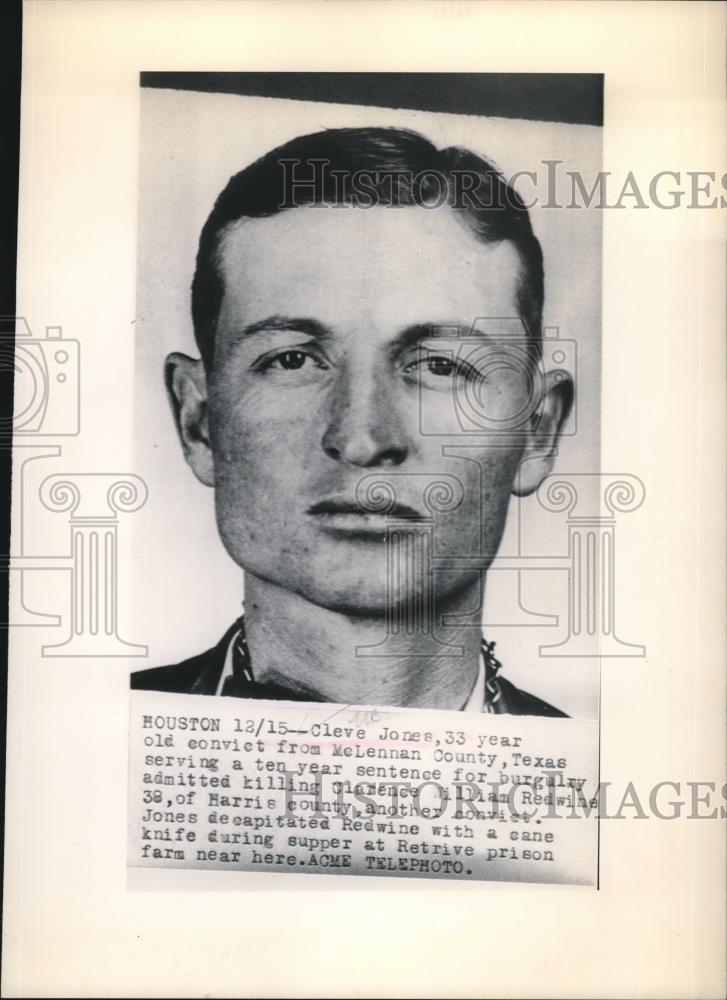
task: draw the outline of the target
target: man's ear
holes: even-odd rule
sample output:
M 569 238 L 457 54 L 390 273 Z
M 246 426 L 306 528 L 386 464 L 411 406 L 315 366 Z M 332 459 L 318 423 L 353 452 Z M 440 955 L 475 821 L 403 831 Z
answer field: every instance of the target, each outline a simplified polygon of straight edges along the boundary
M 200 482 L 208 486 L 214 486 L 214 468 L 212 450 L 209 437 L 207 395 L 207 382 L 203 362 L 180 353 L 171 353 L 165 361 L 165 383 L 175 423 L 185 458 Z
M 560 370 L 546 373 L 544 388 L 539 406 L 531 417 L 524 449 L 511 492 L 517 496 L 526 496 L 535 491 L 552 470 L 562 427 L 570 411 L 574 395 L 574 387 L 572 377 L 565 372 Z

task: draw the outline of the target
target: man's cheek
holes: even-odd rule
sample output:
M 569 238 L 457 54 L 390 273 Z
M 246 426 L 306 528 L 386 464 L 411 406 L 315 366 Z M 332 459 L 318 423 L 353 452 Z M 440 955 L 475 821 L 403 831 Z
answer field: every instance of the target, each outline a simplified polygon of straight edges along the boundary
M 301 428 L 287 427 L 265 421 L 248 422 L 234 427 L 228 427 L 214 448 L 216 489 L 230 496 L 231 502 L 236 497 L 249 513 L 261 507 L 269 510 L 271 506 L 284 507 L 296 503 L 304 471 L 308 466 L 305 446 L 298 433 Z
M 295 435 L 296 425 L 290 420 L 271 419 L 258 412 L 255 419 L 248 418 L 235 421 L 217 422 L 216 427 L 212 432 L 212 443 L 215 460 L 223 464 L 244 463 L 249 466 L 254 465 L 267 466 L 275 464 L 277 455 L 284 451 L 295 453 L 295 446 L 291 447 L 291 435 Z
M 481 538 L 491 541 L 493 536 L 499 536 L 507 513 L 512 483 L 518 463 L 518 454 L 504 449 L 493 454 L 489 452 L 480 454 L 478 464 L 481 471 L 473 476 L 471 468 L 462 474 L 465 496 L 462 513 L 462 520 L 466 522 L 469 534 L 474 533 Z

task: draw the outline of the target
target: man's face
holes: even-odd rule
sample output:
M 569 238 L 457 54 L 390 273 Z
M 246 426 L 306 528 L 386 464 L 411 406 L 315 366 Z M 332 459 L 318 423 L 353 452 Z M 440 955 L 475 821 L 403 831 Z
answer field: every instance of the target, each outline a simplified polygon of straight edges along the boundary
M 404 578 L 387 572 L 387 529 L 392 517 L 407 522 L 417 540 L 430 535 L 435 565 L 448 556 L 452 564 L 434 572 L 434 588 L 442 596 L 464 589 L 488 566 L 501 541 L 510 495 L 527 442 L 513 435 L 464 433 L 461 419 L 476 398 L 491 426 L 512 427 L 512 414 L 526 411 L 532 390 L 523 356 L 523 331 L 514 352 L 497 340 L 512 337 L 521 264 L 511 243 L 484 245 L 449 208 L 299 208 L 267 219 L 245 220 L 228 229 L 221 242 L 221 269 L 225 290 L 216 334 L 214 360 L 203 390 L 207 399 L 202 442 L 186 452 L 200 479 L 215 487 L 218 530 L 231 557 L 247 571 L 328 608 L 377 614 L 423 588 L 428 559 L 411 555 Z M 388 513 L 371 513 L 364 502 L 385 494 L 396 499 Z M 468 337 L 477 317 L 503 317 L 502 325 L 492 320 Z

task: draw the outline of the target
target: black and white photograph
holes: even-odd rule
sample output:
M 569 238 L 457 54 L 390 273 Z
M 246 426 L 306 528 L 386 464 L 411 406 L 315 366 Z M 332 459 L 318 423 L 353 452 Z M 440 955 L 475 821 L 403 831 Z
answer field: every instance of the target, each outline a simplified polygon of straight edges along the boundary
M 434 74 L 431 79 L 324 74 L 300 82 L 298 75 L 152 74 L 142 75 L 141 167 L 137 403 L 138 468 L 156 489 L 137 523 L 143 552 L 155 554 L 139 604 L 154 659 L 178 662 L 134 672 L 132 687 L 200 694 L 500 712 L 516 714 L 595 716 L 597 629 L 610 631 L 610 622 L 568 622 L 568 582 L 557 563 L 539 571 L 537 558 L 563 557 L 566 524 L 533 495 L 559 473 L 581 494 L 596 492 L 599 468 L 600 216 L 596 209 L 540 207 L 548 156 L 590 181 L 600 169 L 602 82 L 598 76 L 572 79 Z M 546 635 L 552 648 L 575 631 L 583 637 L 580 664 L 575 644 L 540 660 L 538 645 Z M 346 87 L 368 103 L 299 100 L 300 90 L 339 95 Z M 451 107 L 449 114 L 367 106 L 394 100 Z M 501 95 L 513 119 L 472 114 L 478 97 L 486 113 Z M 546 92 L 553 93 L 552 116 L 568 111 L 580 124 L 542 120 Z M 288 89 L 289 99 L 246 94 Z
M 587 721 L 539 732 L 535 752 L 485 756 L 460 732 L 461 749 L 443 750 L 427 727 L 434 762 L 461 765 L 452 779 L 481 801 L 498 796 L 484 787 L 521 759 L 551 762 L 522 780 L 587 799 L 583 786 L 596 783 L 598 655 L 618 644 L 611 595 L 614 525 L 600 518 L 600 337 L 601 213 L 576 197 L 598 180 L 602 149 L 603 78 L 595 75 L 482 74 L 141 74 L 140 166 L 135 468 L 150 490 L 136 520 L 134 542 L 148 569 L 136 599 L 135 631 L 150 638 L 148 655 L 131 676 L 132 690 L 303 706 L 331 704 L 342 711 L 394 709 Z M 508 862 L 521 859 L 490 830 L 474 850 L 490 854 L 492 878 L 567 879 L 565 859 L 550 850 L 537 853 L 554 865 L 508 875 Z M 151 844 L 169 837 L 169 810 L 160 809 L 141 819 L 141 862 L 190 864 L 189 849 Z M 161 744 L 188 713 L 217 712 L 216 704 L 155 698 L 154 730 Z M 409 750 L 366 745 L 375 737 L 367 730 L 349 750 L 388 759 Z M 141 780 L 172 785 L 174 768 L 161 757 Z M 299 753 L 288 743 L 263 765 L 282 770 Z M 581 832 L 595 879 L 595 825 L 583 822 Z M 228 821 L 246 823 L 244 797 L 232 795 Z M 247 848 L 271 845 L 270 835 L 223 840 Z M 605 483 L 606 500 L 616 491 L 637 494 L 629 481 Z M 203 863 L 224 853 L 197 846 L 191 854 Z M 231 851 L 224 866 L 245 865 L 246 851 Z M 517 748 L 531 725 L 525 721 L 513 736 Z M 300 738 L 318 730 L 287 722 Z M 585 755 L 575 771 L 570 752 Z M 381 767 L 374 777 L 399 777 Z M 225 750 L 222 737 L 206 745 Z

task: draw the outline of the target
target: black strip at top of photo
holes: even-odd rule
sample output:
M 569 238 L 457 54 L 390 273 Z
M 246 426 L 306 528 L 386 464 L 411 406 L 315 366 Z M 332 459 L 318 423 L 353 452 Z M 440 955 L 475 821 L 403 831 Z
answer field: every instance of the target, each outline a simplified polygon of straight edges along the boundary
M 332 103 L 410 109 L 433 112 L 546 121 L 599 126 L 603 124 L 603 74 L 466 73 L 252 72 L 141 72 L 140 84 L 144 87 Z

